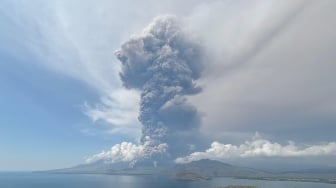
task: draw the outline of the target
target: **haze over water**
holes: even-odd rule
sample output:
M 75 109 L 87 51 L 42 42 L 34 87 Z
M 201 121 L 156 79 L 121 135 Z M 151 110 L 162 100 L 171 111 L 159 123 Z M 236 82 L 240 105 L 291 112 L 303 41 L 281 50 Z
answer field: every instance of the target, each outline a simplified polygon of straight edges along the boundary
M 113 188 L 186 188 L 208 188 L 231 185 L 253 185 L 259 188 L 333 188 L 336 186 L 332 184 L 301 182 L 275 181 L 249 180 L 226 178 L 215 178 L 211 180 L 201 181 L 178 181 L 157 176 L 127 176 L 105 175 L 62 174 L 51 174 L 29 173 L 0 173 L 0 187 L 3 188 Z

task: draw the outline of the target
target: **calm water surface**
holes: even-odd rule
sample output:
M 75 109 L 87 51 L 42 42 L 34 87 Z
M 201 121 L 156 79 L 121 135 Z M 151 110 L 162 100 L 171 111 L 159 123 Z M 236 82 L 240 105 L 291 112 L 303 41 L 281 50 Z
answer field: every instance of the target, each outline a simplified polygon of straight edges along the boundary
M 336 185 L 320 183 L 298 182 L 277 181 L 247 180 L 228 178 L 217 178 L 207 181 L 188 182 L 186 181 L 177 181 L 161 177 L 151 176 L 129 176 L 107 175 L 85 175 L 63 174 L 50 174 L 28 173 L 0 173 L 0 188 L 209 188 L 218 186 L 235 185 L 253 185 L 259 188 L 336 188 Z

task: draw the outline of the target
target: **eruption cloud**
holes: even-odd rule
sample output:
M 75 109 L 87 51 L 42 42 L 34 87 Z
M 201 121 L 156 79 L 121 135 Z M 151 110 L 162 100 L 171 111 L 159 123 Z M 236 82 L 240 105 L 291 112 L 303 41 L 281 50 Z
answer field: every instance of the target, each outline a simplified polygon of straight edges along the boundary
M 139 90 L 141 94 L 140 109 L 138 119 L 143 124 L 142 131 L 141 144 L 145 146 L 144 150 L 148 150 L 149 154 L 151 149 L 156 148 L 161 144 L 167 144 L 168 150 L 175 154 L 178 150 L 182 151 L 186 148 L 180 146 L 182 143 L 176 144 L 172 143 L 181 139 L 181 132 L 189 132 L 198 128 L 200 124 L 200 116 L 196 108 L 187 102 L 186 96 L 198 93 L 202 89 L 194 82 L 201 77 L 202 67 L 202 51 L 198 43 L 193 42 L 191 38 L 186 35 L 181 28 L 177 18 L 173 16 L 162 16 L 154 19 L 148 27 L 144 29 L 141 35 L 132 37 L 122 45 L 120 50 L 116 51 L 115 54 L 122 64 L 121 68 L 120 77 L 124 86 L 129 89 L 135 89 Z
M 147 139 L 142 145 L 136 145 L 132 143 L 128 142 L 122 142 L 121 144 L 117 144 L 111 147 L 112 148 L 108 151 L 103 151 L 100 153 L 94 155 L 86 159 L 86 162 L 89 163 L 101 160 L 105 160 L 103 161 L 109 163 L 124 162 L 129 162 L 129 167 L 133 167 L 138 160 L 142 160 L 148 158 L 149 158 L 153 155 L 154 155 L 166 152 L 167 146 L 166 144 L 160 144 L 154 147 L 150 147 L 149 151 L 147 145 L 151 145 L 151 140 Z

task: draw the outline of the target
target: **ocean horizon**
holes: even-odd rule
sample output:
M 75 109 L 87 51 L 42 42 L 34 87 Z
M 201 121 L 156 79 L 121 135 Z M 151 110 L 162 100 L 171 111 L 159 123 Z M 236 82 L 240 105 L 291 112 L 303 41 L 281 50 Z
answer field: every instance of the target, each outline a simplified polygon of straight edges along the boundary
M 179 188 L 209 188 L 232 185 L 247 185 L 254 186 L 258 188 L 334 188 L 335 184 L 305 182 L 283 181 L 273 181 L 257 180 L 239 179 L 223 177 L 214 178 L 210 180 L 194 181 L 180 181 L 161 176 L 151 175 L 115 175 L 93 174 L 53 174 L 47 173 L 25 172 L 0 172 L 0 188 L 40 188 L 44 187 L 53 188 L 108 188 L 112 187 L 135 188 L 172 188 L 170 187 Z

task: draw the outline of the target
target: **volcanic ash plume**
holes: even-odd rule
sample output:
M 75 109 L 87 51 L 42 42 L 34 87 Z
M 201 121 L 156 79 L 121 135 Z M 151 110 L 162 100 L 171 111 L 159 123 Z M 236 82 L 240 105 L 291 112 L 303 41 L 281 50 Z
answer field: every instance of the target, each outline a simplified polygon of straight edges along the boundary
M 140 36 L 132 37 L 126 42 L 121 47 L 115 54 L 122 64 L 120 75 L 121 80 L 126 88 L 139 90 L 141 94 L 140 110 L 138 118 L 143 125 L 142 132 L 141 144 L 148 143 L 148 139 L 152 140 L 150 145 L 146 144 L 146 149 L 150 150 L 163 143 L 168 145 L 168 149 L 172 154 L 177 149 L 177 145 L 183 145 L 183 143 L 173 144 L 180 139 L 181 132 L 189 132 L 197 129 L 200 123 L 200 117 L 195 107 L 188 103 L 185 96 L 195 94 L 201 91 L 201 88 L 196 85 L 195 81 L 201 76 L 202 66 L 202 55 L 200 46 L 191 40 L 181 29 L 180 25 L 175 17 L 171 16 L 163 16 L 157 18 L 146 28 Z

